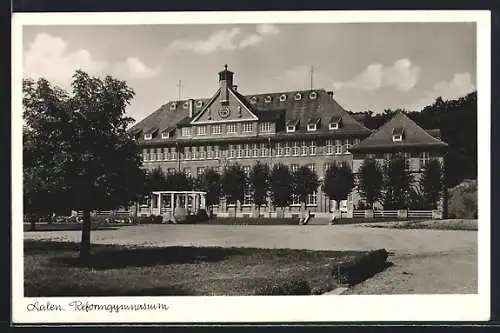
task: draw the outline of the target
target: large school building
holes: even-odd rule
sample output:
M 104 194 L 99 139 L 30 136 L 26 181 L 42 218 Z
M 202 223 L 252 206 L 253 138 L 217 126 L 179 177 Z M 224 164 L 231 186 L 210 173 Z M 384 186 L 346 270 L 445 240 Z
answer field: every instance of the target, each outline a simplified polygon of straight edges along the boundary
M 243 94 L 234 83 L 234 73 L 226 68 L 218 73 L 218 87 L 208 88 L 215 91 L 210 98 L 196 98 L 168 102 L 131 128 L 130 132 L 142 150 L 143 162 L 146 169 L 162 168 L 164 172 L 182 171 L 191 176 L 200 176 L 208 167 L 221 171 L 227 164 L 238 163 L 248 172 L 256 161 L 272 166 L 277 163 L 287 164 L 292 170 L 304 165 L 315 171 L 321 179 L 329 166 L 336 162 L 348 162 L 357 173 L 363 159 L 368 156 L 378 159 L 382 163 L 395 153 L 403 153 L 408 162 L 408 167 L 412 172 L 419 173 L 430 158 L 442 158 L 447 145 L 441 141 L 439 130 L 424 130 L 402 113 L 397 113 L 392 119 L 375 131 L 368 129 L 337 103 L 332 92 L 321 89 L 279 92 L 271 92 L 263 94 Z M 256 211 L 250 192 L 245 195 L 244 201 L 234 206 L 228 206 L 223 198 L 215 211 L 219 216 L 237 214 L 241 216 L 252 216 Z M 333 204 L 319 189 L 307 198 L 306 209 L 318 215 L 329 214 Z M 342 207 L 350 211 L 356 206 L 359 196 L 354 190 Z M 293 215 L 299 213 L 300 203 L 296 200 L 285 210 L 286 214 Z M 261 215 L 272 216 L 277 210 L 269 204 L 261 209 Z M 170 208 L 170 200 L 157 203 Z M 153 199 L 153 206 L 159 208 Z

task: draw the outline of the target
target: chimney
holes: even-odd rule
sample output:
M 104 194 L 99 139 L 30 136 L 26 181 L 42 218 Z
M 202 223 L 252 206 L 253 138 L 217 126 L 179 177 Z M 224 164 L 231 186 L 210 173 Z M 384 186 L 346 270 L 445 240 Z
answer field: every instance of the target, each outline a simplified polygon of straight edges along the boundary
M 237 91 L 237 87 L 239 87 L 237 85 L 233 85 L 232 88 L 234 91 Z
M 189 117 L 192 118 L 193 118 L 194 114 L 194 99 L 189 99 L 188 104 L 189 102 Z
M 328 95 L 332 100 L 333 98 L 333 91 L 327 91 Z

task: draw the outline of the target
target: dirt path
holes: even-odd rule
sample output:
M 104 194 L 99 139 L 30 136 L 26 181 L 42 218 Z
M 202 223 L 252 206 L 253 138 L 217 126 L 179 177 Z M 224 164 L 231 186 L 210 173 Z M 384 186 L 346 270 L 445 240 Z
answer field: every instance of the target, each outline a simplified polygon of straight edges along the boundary
M 314 250 L 370 250 L 384 248 L 392 253 L 389 259 L 394 265 L 370 279 L 352 288 L 349 294 L 477 293 L 477 231 L 457 231 L 416 229 L 410 230 L 371 228 L 353 225 L 325 226 L 236 226 L 214 225 L 143 225 L 141 226 L 128 226 L 113 230 L 98 230 L 92 232 L 92 242 L 98 244 L 114 244 L 152 246 L 208 246 L 309 249 Z M 55 232 L 24 232 L 24 239 L 38 239 L 79 242 L 81 235 L 80 231 L 57 231 Z

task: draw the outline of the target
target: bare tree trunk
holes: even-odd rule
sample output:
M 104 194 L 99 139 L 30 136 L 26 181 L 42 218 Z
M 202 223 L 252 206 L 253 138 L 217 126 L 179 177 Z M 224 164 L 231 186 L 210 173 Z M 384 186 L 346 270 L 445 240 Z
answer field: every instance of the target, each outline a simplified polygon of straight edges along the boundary
M 31 231 L 35 231 L 36 230 L 36 226 L 37 216 L 35 215 L 36 216 L 32 216 L 34 217 L 30 219 L 30 229 Z
M 88 209 L 83 209 L 82 235 L 80 249 L 80 259 L 82 260 L 86 260 L 89 258 L 90 254 L 90 239 L 91 225 L 90 210 Z

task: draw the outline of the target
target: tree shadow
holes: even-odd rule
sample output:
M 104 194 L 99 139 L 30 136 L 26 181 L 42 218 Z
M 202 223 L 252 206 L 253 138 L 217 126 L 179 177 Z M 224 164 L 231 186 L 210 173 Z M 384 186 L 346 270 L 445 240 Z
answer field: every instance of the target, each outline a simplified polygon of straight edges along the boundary
M 51 258 L 51 261 L 57 264 L 62 264 L 66 266 L 91 268 L 99 270 L 114 269 L 130 267 L 142 267 L 173 264 L 190 264 L 206 262 L 216 262 L 224 260 L 233 255 L 241 254 L 241 250 L 233 248 L 197 247 L 165 247 L 163 248 L 142 248 L 132 249 L 128 248 L 114 249 L 104 249 L 96 251 L 86 260 L 82 260 L 76 256 L 67 257 L 69 256 Z

